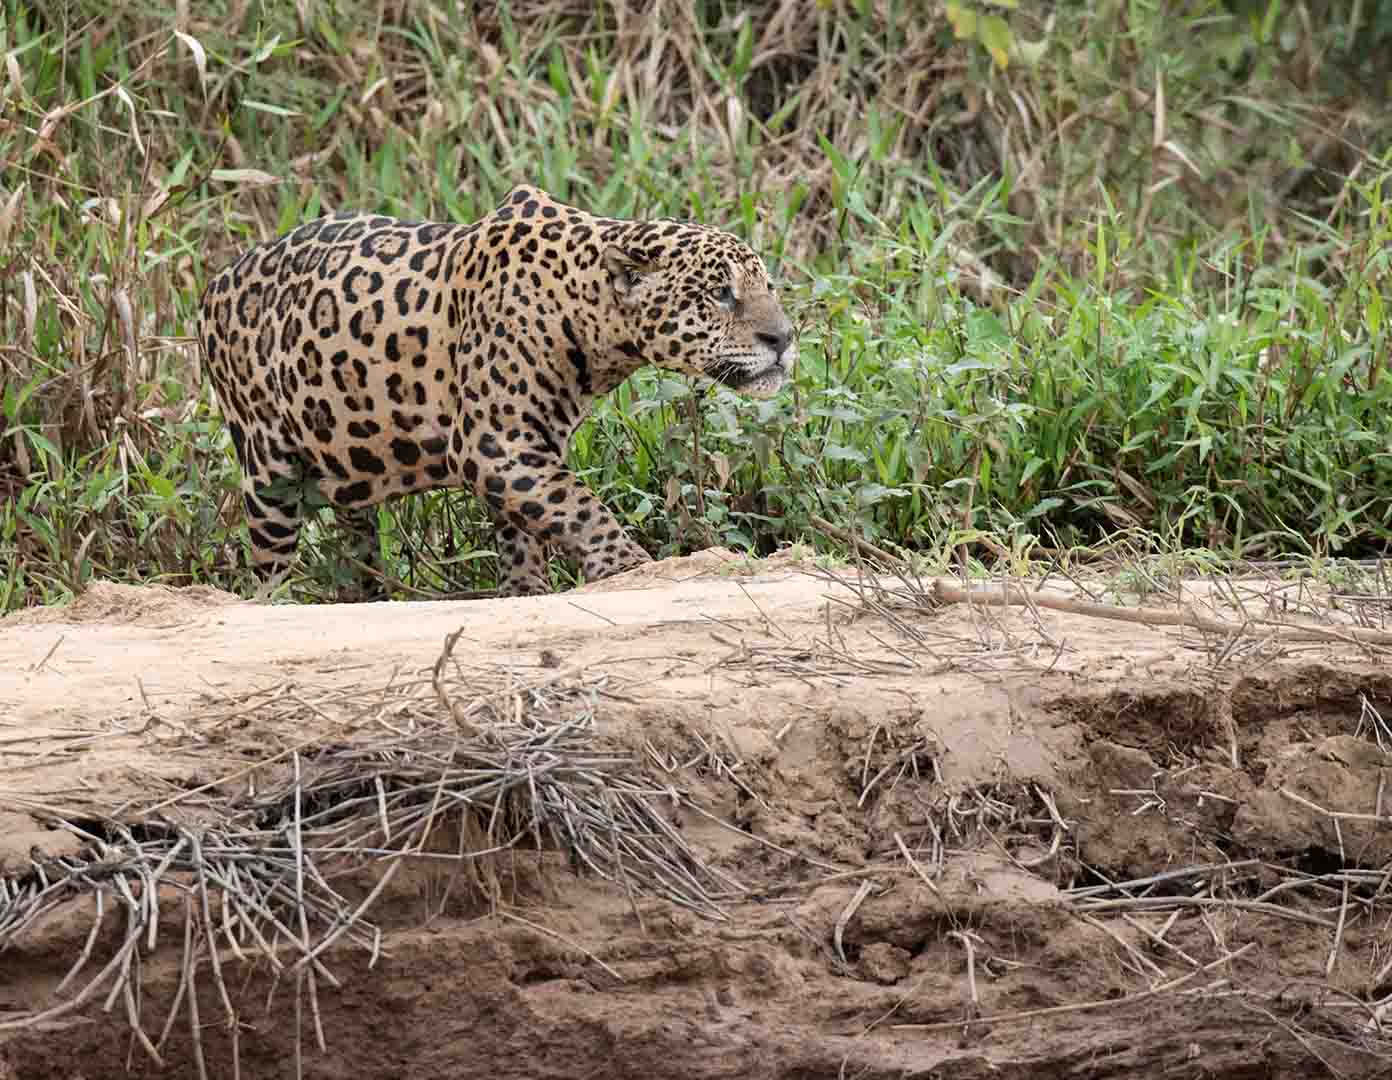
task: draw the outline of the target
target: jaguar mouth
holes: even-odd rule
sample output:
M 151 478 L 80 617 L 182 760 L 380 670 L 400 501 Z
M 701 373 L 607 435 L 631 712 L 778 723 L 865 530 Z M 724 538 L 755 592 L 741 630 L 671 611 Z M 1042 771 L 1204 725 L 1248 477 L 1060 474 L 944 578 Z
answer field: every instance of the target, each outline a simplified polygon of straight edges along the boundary
M 736 390 L 751 396 L 767 396 L 776 393 L 788 380 L 788 372 L 782 364 L 773 364 L 751 375 L 741 383 L 735 386 Z
M 711 374 L 722 384 L 744 395 L 754 397 L 768 397 L 778 392 L 788 380 L 792 366 L 792 356 L 786 355 L 761 368 L 752 370 L 724 365 Z

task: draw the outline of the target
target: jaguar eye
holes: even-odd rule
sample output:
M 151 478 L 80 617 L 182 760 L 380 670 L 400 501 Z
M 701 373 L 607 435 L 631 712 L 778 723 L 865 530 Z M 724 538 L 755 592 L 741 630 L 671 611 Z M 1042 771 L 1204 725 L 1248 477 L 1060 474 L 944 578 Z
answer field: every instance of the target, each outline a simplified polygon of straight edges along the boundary
M 736 298 L 732 287 L 727 285 L 715 290 L 712 294 L 718 303 L 726 308 L 731 309 L 735 306 Z

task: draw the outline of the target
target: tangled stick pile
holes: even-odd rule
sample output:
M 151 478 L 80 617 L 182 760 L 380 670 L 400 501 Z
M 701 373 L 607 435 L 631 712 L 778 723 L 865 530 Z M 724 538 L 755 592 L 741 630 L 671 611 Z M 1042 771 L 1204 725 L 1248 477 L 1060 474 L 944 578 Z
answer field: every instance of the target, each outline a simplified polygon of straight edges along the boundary
M 636 895 L 661 896 L 710 919 L 725 918 L 715 897 L 742 892 L 739 883 L 706 865 L 683 839 L 673 819 L 687 797 L 669 782 L 650 779 L 632 753 L 605 747 L 587 712 L 561 719 L 474 709 L 476 726 L 462 734 L 453 719 L 415 717 L 413 730 L 350 745 L 302 746 L 257 764 L 278 767 L 280 775 L 262 790 L 242 791 L 236 776 L 116 817 L 76 815 L 56 809 L 35 815 L 83 842 L 77 854 L 50 857 L 35 849 L 27 869 L 0 876 L 0 950 L 16 944 L 48 914 L 83 897 L 92 897 L 93 915 L 85 946 L 58 987 L 53 1004 L 0 1020 L 0 1032 L 51 1023 L 101 997 L 106 1012 L 119 1003 L 137 1040 L 155 1062 L 183 1009 L 201 1062 L 196 978 L 213 979 L 235 1046 L 238 1025 L 223 971 L 227 956 L 267 963 L 279 979 L 294 977 L 297 1014 L 307 998 L 321 1048 L 324 1040 L 316 1001 L 319 980 L 339 986 L 326 954 L 340 939 L 360 946 L 375 964 L 382 940 L 369 910 L 406 859 L 462 861 L 481 900 L 498 899 L 497 858 L 521 850 L 566 852 L 573 864 Z M 183 978 L 160 1031 L 147 1032 L 140 1015 L 141 955 L 155 948 L 163 923 L 182 923 Z M 113 955 L 94 972 L 92 958 L 113 900 L 123 927 Z M 367 895 L 353 895 L 352 872 L 373 864 L 386 866 Z M 451 837 L 455 850 L 441 850 L 441 836 Z

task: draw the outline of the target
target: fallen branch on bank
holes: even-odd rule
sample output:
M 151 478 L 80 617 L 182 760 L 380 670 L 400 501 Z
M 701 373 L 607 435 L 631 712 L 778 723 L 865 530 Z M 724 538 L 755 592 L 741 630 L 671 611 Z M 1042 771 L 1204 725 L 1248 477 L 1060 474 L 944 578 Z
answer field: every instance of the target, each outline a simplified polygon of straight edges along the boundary
M 1188 627 L 1204 633 L 1233 637 L 1261 632 L 1279 642 L 1327 642 L 1392 648 L 1392 631 L 1356 626 L 1320 626 L 1251 616 L 1239 621 L 1203 615 L 1190 605 L 1178 608 L 1126 607 L 1037 591 L 1017 585 L 969 588 L 941 579 L 933 579 L 929 588 L 923 581 L 914 589 L 915 601 L 928 596 L 933 603 L 991 606 L 1016 606 L 1057 611 L 1089 617 L 1146 625 Z M 910 571 L 909 561 L 815 515 L 811 522 L 820 530 L 901 576 Z

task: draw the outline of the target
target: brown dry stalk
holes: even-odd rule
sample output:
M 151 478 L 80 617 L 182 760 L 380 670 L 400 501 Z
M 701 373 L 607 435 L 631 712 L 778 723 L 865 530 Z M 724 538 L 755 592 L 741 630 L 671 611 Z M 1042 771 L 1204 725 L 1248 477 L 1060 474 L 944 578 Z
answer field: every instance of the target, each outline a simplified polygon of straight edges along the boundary
M 837 526 L 814 514 L 809 516 L 809 520 L 820 530 L 845 544 L 853 547 L 866 556 L 879 560 L 887 566 L 899 568 L 908 568 L 908 561 L 873 544 L 851 531 Z

